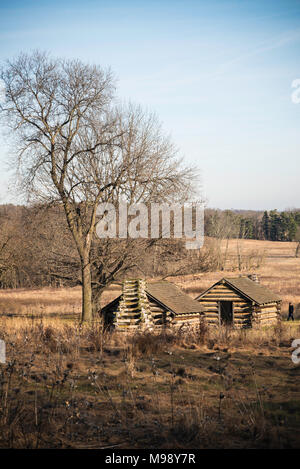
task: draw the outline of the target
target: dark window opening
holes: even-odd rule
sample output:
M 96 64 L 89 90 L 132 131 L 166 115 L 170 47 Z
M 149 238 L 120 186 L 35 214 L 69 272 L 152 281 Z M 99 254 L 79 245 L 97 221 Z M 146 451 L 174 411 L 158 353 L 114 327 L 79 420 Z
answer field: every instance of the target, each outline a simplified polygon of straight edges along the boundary
M 233 323 L 233 302 L 229 301 L 220 301 L 220 321 L 222 325 L 229 325 Z

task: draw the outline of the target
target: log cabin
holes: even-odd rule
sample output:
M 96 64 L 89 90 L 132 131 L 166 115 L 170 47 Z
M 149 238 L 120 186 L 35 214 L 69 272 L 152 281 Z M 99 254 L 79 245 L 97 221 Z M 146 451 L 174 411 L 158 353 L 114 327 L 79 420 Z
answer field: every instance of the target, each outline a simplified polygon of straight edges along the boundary
M 104 319 L 105 324 L 113 326 L 118 330 L 143 329 L 151 329 L 169 325 L 194 325 L 199 323 L 203 308 L 201 304 L 193 299 L 174 284 L 167 281 L 159 281 L 147 283 L 144 279 L 133 279 L 124 281 L 122 287 L 122 294 L 103 308 L 102 307 L 101 314 Z
M 244 328 L 274 324 L 280 319 L 281 300 L 279 296 L 260 284 L 257 276 L 254 274 L 250 276 L 242 276 L 234 278 L 223 278 L 199 295 L 196 299 L 203 307 L 205 319 L 209 325 L 230 325 L 239 328 Z

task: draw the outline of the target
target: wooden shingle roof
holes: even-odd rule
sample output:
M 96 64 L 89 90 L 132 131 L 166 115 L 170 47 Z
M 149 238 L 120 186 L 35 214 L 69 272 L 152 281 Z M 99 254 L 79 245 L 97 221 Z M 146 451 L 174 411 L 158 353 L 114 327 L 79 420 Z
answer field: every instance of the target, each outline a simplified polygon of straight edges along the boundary
M 197 297 L 196 300 L 200 299 L 209 291 L 219 284 L 224 283 L 233 288 L 237 292 L 259 305 L 268 303 L 281 301 L 281 298 L 276 294 L 262 285 L 252 280 L 247 277 L 238 277 L 234 278 L 223 278 Z
M 159 281 L 155 282 L 147 283 L 146 290 L 147 294 L 155 300 L 162 304 L 166 309 L 176 314 L 200 313 L 204 310 L 201 304 L 193 299 L 187 294 L 174 284 L 167 281 Z
M 167 310 L 175 314 L 179 314 L 200 313 L 204 311 L 204 309 L 202 305 L 187 294 L 174 284 L 170 282 L 161 280 L 163 281 L 150 282 L 146 284 L 146 293 L 148 297 L 161 305 Z M 120 295 L 102 308 L 102 312 L 104 312 L 112 306 L 117 305 L 123 296 Z

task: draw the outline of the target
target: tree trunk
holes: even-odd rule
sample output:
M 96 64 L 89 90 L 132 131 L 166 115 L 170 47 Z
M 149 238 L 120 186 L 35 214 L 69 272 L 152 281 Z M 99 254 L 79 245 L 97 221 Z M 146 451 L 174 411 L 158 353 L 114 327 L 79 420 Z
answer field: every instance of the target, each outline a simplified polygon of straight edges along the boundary
M 297 258 L 299 256 L 300 246 L 300 241 L 299 241 L 296 248 L 295 257 Z
M 100 288 L 98 289 L 92 290 L 92 303 L 93 317 L 96 318 L 101 312 L 101 299 L 104 288 Z
M 237 240 L 237 252 L 238 268 L 240 272 L 242 269 L 242 263 L 241 256 L 240 247 L 239 240 Z
M 227 257 L 228 251 L 229 238 L 227 238 L 226 243 L 225 253 L 224 256 L 223 265 L 221 269 L 222 271 L 225 270 L 226 270 Z
M 91 275 L 91 269 L 89 261 L 83 261 L 82 264 L 82 313 L 81 322 L 91 322 L 93 318 L 92 309 L 92 298 Z

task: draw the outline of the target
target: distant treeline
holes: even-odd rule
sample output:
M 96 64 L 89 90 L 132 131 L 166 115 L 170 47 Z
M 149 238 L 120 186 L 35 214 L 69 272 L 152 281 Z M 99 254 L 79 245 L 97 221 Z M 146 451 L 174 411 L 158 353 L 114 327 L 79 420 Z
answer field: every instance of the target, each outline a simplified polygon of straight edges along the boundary
M 275 210 L 261 212 L 257 211 L 243 211 L 206 209 L 205 214 L 205 235 L 214 237 L 250 239 L 278 241 L 300 241 L 300 209 L 291 210 L 279 212 Z
M 265 211 L 262 220 L 262 227 L 264 239 L 275 241 L 294 241 L 296 238 L 298 241 L 300 222 L 300 211 L 288 212 L 282 212 L 278 213 L 275 209 L 269 212 Z
M 107 270 L 115 268 L 116 261 L 127 249 L 129 253 L 127 257 L 128 263 L 118 277 L 129 276 L 153 277 L 219 270 L 224 270 L 229 262 L 228 251 L 223 252 L 221 246 L 224 239 L 235 238 L 284 241 L 298 240 L 295 256 L 300 255 L 300 210 L 259 212 L 205 209 L 205 246 L 199 250 L 186 250 L 184 240 L 174 239 L 161 239 L 146 248 L 144 241 L 139 239 L 120 242 L 120 240 L 95 240 L 93 247 L 93 274 L 95 281 L 105 274 Z M 62 208 L 58 206 L 38 206 L 28 207 L 9 204 L 0 206 L 0 288 L 10 288 L 50 286 L 73 286 L 81 284 L 80 263 L 73 239 L 68 228 Z M 230 258 L 230 269 L 248 269 L 253 265 L 256 269 L 262 261 L 260 252 L 242 253 L 239 247 L 235 259 Z
M 72 286 L 81 285 L 80 262 L 73 238 L 68 228 L 62 206 L 30 206 L 0 205 L 0 288 L 11 288 L 51 286 Z M 204 248 L 200 250 L 186 250 L 184 240 L 174 239 L 160 239 L 155 243 L 147 245 L 143 239 L 123 240 L 106 239 L 100 240 L 94 239 L 91 260 L 93 266 L 92 273 L 94 283 L 101 281 L 104 285 L 108 284 L 106 279 L 120 264 L 120 258 L 125 260 L 122 265 L 122 271 L 118 274 L 117 281 L 127 276 L 151 277 L 191 273 L 195 272 L 216 270 L 219 266 L 219 251 L 209 239 Z

